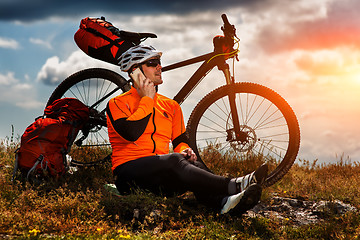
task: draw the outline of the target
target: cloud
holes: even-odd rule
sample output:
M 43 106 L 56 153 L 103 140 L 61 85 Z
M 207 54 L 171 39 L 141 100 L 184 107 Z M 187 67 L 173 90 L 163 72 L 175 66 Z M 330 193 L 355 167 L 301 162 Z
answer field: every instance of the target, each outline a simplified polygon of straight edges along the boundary
M 312 14 L 309 14 L 309 7 L 315 6 L 299 4 L 297 14 L 292 18 L 290 14 L 294 11 L 287 11 L 280 14 L 277 18 L 273 19 L 267 18 L 268 24 L 263 26 L 262 30 L 258 33 L 258 41 L 265 51 L 269 53 L 276 53 L 282 51 L 286 51 L 298 49 L 310 50 L 323 49 L 330 49 L 345 46 L 352 46 L 360 50 L 360 20 L 358 12 L 360 6 L 360 2 L 355 0 L 345 0 L 343 1 L 332 1 L 322 6 L 320 13 L 312 10 Z M 275 17 L 271 13 L 269 16 Z M 292 7 L 297 6 L 294 3 Z
M 347 69 L 347 66 L 340 52 L 324 50 L 323 51 L 309 52 L 303 52 L 295 61 L 296 64 L 300 69 L 305 71 L 314 76 L 325 75 L 337 75 L 346 73 Z
M 19 48 L 19 44 L 16 40 L 7 38 L 4 38 L 0 37 L 0 48 L 14 49 L 18 49 Z
M 37 75 L 37 81 L 41 82 L 47 85 L 57 85 L 66 78 L 74 73 L 87 68 L 94 67 L 102 67 L 110 69 L 118 68 L 110 64 L 93 59 L 86 55 L 79 50 L 72 53 L 68 58 L 63 61 L 62 62 L 58 56 L 54 56 L 48 59 L 47 60 Z
M 50 42 L 48 41 L 42 40 L 44 39 L 30 38 L 29 41 L 34 44 L 42 46 L 48 49 L 52 49 L 52 46 Z
M 9 72 L 6 74 L 0 74 L 0 102 L 18 106 L 19 107 L 25 109 L 35 109 L 43 106 L 43 103 L 36 100 L 36 89 L 31 85 L 27 83 L 21 83 L 15 76 L 14 72 Z
M 0 74 L 0 86 L 9 86 L 17 82 L 17 79 L 15 77 L 13 72 L 9 72 L 5 75 Z

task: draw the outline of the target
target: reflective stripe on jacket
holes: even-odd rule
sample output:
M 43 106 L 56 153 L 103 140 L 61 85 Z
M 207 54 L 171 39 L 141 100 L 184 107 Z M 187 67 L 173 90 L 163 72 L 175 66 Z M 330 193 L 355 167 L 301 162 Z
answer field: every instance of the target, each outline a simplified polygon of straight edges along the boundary
M 169 145 L 171 141 L 175 152 L 180 152 L 189 147 L 187 143 L 187 138 L 185 132 L 185 128 L 182 111 L 178 103 L 175 101 L 159 94 L 156 94 L 155 98 L 145 97 L 140 98 L 136 89 L 132 87 L 131 90 L 110 100 L 107 107 L 107 121 L 109 138 L 112 148 L 112 168 L 114 170 L 118 166 L 126 162 L 147 156 L 169 153 Z

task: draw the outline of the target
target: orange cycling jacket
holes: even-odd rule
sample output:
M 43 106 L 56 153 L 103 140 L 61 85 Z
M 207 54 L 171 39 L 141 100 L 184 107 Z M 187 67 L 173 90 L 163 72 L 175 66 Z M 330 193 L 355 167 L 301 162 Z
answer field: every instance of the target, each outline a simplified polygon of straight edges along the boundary
M 154 99 L 145 96 L 141 98 L 138 94 L 136 89 L 132 87 L 129 91 L 110 100 L 106 108 L 107 116 L 107 122 L 109 138 L 112 148 L 112 170 L 123 163 L 143 157 L 169 153 L 169 145 L 171 141 L 175 152 L 180 152 L 189 147 L 187 141 L 182 111 L 178 103 L 175 101 L 157 93 Z

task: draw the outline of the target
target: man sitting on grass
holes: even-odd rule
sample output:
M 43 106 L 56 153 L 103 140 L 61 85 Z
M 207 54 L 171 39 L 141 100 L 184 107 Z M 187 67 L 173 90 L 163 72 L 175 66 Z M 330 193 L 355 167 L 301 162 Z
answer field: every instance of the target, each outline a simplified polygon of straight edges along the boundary
M 237 214 L 241 214 L 255 206 L 258 202 L 261 196 L 262 189 L 261 185 L 267 177 L 267 165 L 263 165 L 253 172 L 245 176 L 231 179 L 210 173 L 201 161 L 197 161 L 196 155 L 188 145 L 182 112 L 178 103 L 157 93 L 156 86 L 163 84 L 160 58 L 162 54 L 150 46 L 139 45 L 131 48 L 122 55 L 119 62 L 121 70 L 129 73 L 133 80 L 133 87 L 129 91 L 110 100 L 107 107 L 107 119 L 109 138 L 113 150 L 112 157 L 112 169 L 115 176 L 115 185 L 121 194 L 129 193 L 132 187 L 138 187 L 158 194 L 171 195 L 192 191 L 200 202 L 206 205 L 217 209 L 223 214 L 230 212 Z M 175 152 L 169 155 L 169 141 L 171 141 Z M 140 75 L 131 75 L 137 69 L 141 70 Z

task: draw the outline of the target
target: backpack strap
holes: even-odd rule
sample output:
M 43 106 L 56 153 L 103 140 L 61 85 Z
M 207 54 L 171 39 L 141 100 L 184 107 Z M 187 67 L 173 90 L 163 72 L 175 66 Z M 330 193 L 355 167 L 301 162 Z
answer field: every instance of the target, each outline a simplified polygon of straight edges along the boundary
M 68 137 L 68 142 L 66 148 L 67 149 L 63 148 L 61 149 L 61 153 L 63 157 L 63 162 L 65 167 L 65 171 L 67 171 L 69 169 L 70 165 L 70 163 L 68 163 L 66 156 L 70 151 L 78 132 L 77 128 L 81 125 L 81 121 L 77 121 L 75 120 L 73 121 L 67 120 L 63 123 L 66 123 L 72 125 L 72 130 L 69 132 Z
M 104 39 L 109 42 L 109 43 L 118 47 L 119 48 L 121 48 L 121 46 L 117 41 L 112 39 L 96 30 L 92 28 L 86 28 L 85 30 L 95 35 Z
M 72 127 L 71 131 L 69 131 L 69 133 L 67 137 L 68 139 L 67 147 L 67 151 L 66 152 L 64 148 L 64 152 L 66 155 L 69 151 L 70 152 L 72 144 L 73 144 L 79 130 L 78 129 L 80 125 L 81 127 L 81 121 L 75 120 L 65 120 L 64 123 L 67 124 L 71 125 Z
M 32 168 L 28 171 L 27 178 L 29 181 L 30 174 L 35 171 L 36 168 L 38 164 L 43 162 L 44 158 L 45 157 L 41 154 L 36 160 L 36 161 Z

